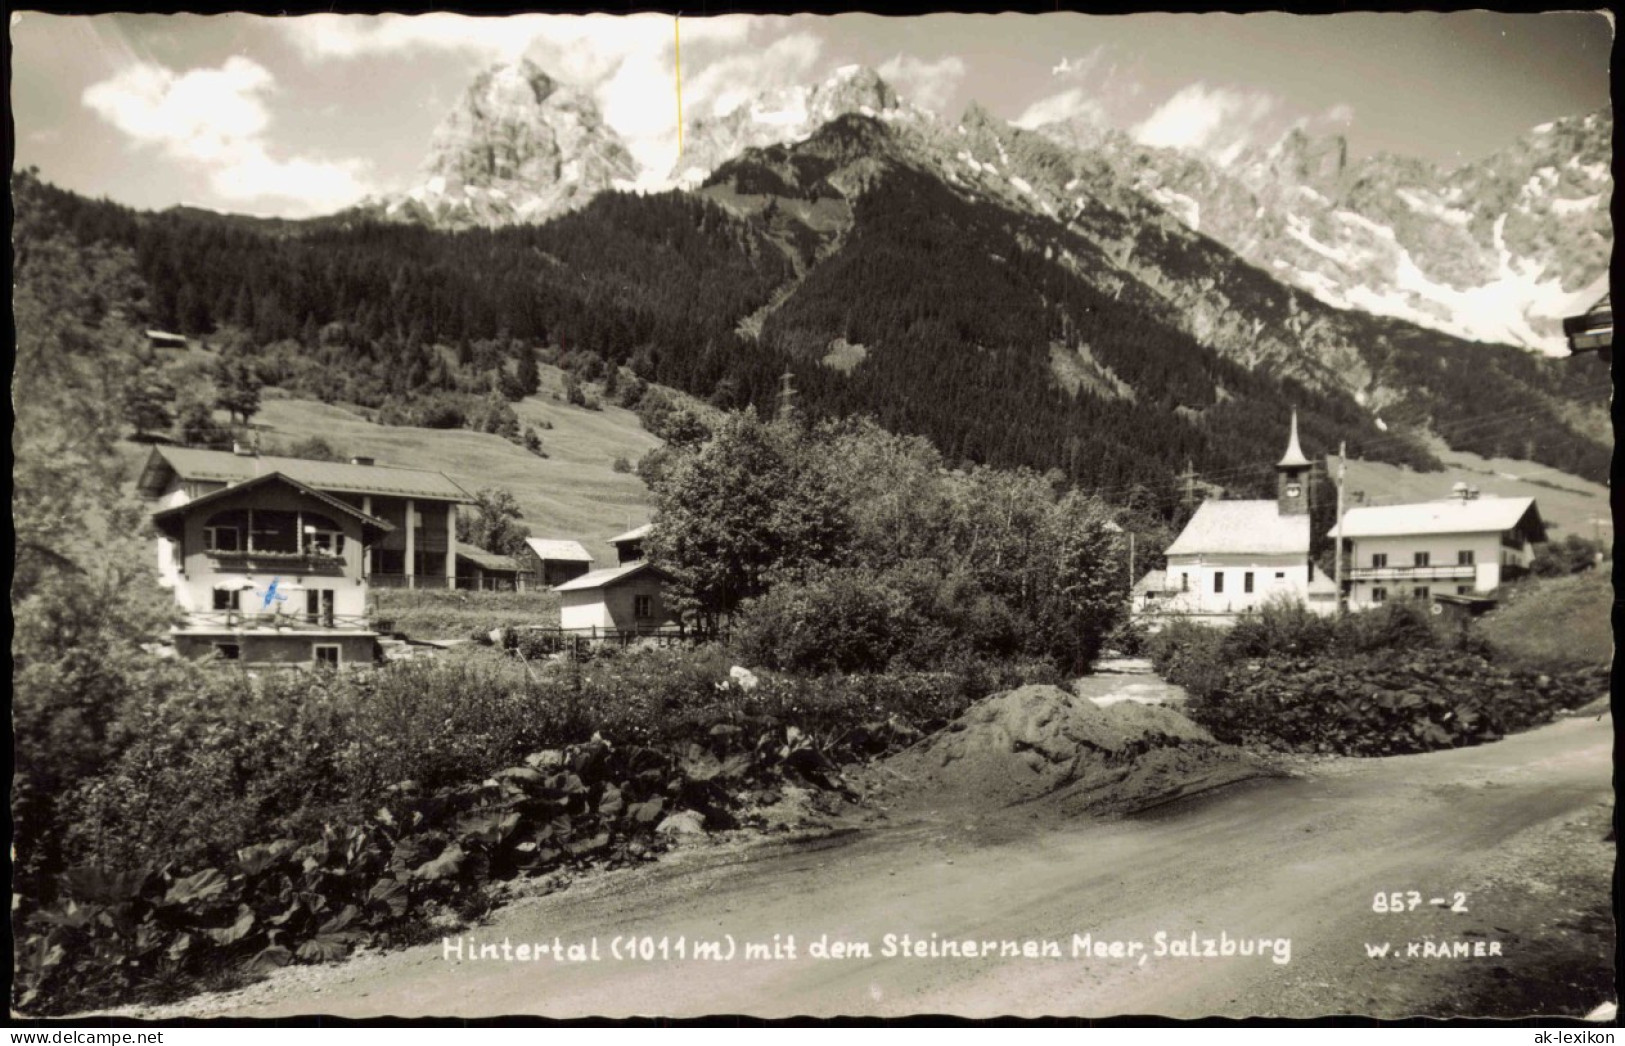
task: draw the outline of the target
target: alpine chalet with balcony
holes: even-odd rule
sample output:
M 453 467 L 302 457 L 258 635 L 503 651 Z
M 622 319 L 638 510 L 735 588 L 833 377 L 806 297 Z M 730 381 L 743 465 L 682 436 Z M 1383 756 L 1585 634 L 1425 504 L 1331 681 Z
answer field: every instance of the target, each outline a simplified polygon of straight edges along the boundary
M 369 586 L 445 588 L 455 585 L 458 557 L 456 507 L 473 499 L 441 472 L 374 465 L 369 459 L 333 462 L 164 446 L 153 448 L 138 481 L 139 492 L 159 505 L 154 513 L 160 583 L 170 589 L 187 620 L 173 634 L 179 653 L 192 657 L 217 652 L 224 658 L 254 663 L 343 663 L 372 660 L 377 638 L 368 615 Z

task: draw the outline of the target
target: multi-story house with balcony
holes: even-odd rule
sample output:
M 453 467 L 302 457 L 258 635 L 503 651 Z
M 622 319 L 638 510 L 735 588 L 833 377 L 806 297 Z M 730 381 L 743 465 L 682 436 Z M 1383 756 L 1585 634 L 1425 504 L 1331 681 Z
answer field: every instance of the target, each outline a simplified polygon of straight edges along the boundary
M 1429 600 L 1436 596 L 1485 596 L 1524 573 L 1547 535 L 1534 498 L 1481 497 L 1465 484 L 1457 483 L 1450 498 L 1433 502 L 1351 508 L 1344 513 L 1340 530 L 1334 528 L 1330 536 L 1342 539 L 1343 570 L 1349 608 L 1360 609 L 1403 598 Z
M 445 475 L 427 470 L 379 466 L 366 459 L 330 462 L 174 447 L 155 447 L 138 479 L 139 492 L 158 503 L 154 515 L 160 583 L 171 590 L 186 622 L 173 633 L 178 651 L 188 656 L 218 652 L 224 658 L 259 663 L 344 663 L 372 659 L 376 640 L 367 611 L 370 585 L 443 589 L 455 584 L 457 569 L 456 510 L 473 499 Z

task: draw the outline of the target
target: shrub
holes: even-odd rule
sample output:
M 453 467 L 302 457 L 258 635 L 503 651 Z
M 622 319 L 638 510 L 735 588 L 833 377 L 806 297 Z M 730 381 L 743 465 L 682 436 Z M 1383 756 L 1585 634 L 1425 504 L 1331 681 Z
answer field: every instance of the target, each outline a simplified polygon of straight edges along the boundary
M 1405 650 L 1448 645 L 1448 639 L 1440 623 L 1434 621 L 1425 602 L 1399 599 L 1368 610 L 1348 614 L 1337 621 L 1335 633 L 1337 650 L 1352 653 L 1374 653 L 1386 650 Z
M 619 474 L 630 474 L 633 470 L 633 466 L 627 457 L 623 455 L 619 455 L 614 458 L 612 465 L 612 470 Z
M 1607 687 L 1604 679 L 1564 681 L 1526 672 L 1508 672 L 1474 656 L 1446 650 L 1417 648 L 1398 656 L 1391 652 L 1337 658 L 1270 658 L 1236 667 L 1223 688 L 1193 696 L 1186 711 L 1223 741 L 1297 751 L 1373 756 L 1408 753 L 1477 744 L 1547 721 L 1559 709 L 1584 703 Z
M 1334 646 L 1335 628 L 1333 620 L 1312 611 L 1299 600 L 1269 600 L 1258 612 L 1243 614 L 1225 636 L 1223 646 L 1225 654 L 1232 658 L 1249 658 L 1275 655 L 1298 656 L 1319 655 Z
M 1183 687 L 1195 698 L 1207 697 L 1223 688 L 1226 670 L 1226 661 L 1223 649 L 1225 634 L 1217 629 L 1183 619 L 1175 619 L 1167 623 L 1149 642 L 1148 651 L 1155 670 L 1170 682 Z
M 887 667 L 922 624 L 907 594 L 875 572 L 859 568 L 826 569 L 802 584 L 781 583 L 763 596 L 745 603 L 734 624 L 734 644 L 747 664 L 800 673 L 878 671 Z

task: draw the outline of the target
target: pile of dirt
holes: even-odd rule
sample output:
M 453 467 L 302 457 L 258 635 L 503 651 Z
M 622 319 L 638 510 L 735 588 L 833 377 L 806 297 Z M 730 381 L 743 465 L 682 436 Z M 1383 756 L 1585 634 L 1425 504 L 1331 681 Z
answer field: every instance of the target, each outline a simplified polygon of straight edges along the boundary
M 998 694 L 978 702 L 940 732 L 885 761 L 887 775 L 905 784 L 895 797 L 902 805 L 945 805 L 989 809 L 1047 799 L 1058 803 L 1063 814 L 1127 812 L 1269 772 L 1240 749 L 1218 743 L 1206 730 L 1169 708 L 1126 701 L 1104 707 L 1057 687 L 1033 685 Z

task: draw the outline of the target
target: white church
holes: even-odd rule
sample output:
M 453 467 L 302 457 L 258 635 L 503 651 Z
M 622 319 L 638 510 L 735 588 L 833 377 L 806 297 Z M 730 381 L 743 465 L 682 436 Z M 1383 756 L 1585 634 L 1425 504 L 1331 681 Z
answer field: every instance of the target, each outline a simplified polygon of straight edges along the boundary
M 1277 497 L 1270 500 L 1206 500 L 1166 551 L 1167 569 L 1149 573 L 1133 586 L 1131 608 L 1135 619 L 1154 625 L 1159 619 L 1176 616 L 1216 625 L 1229 625 L 1245 611 L 1257 610 L 1272 599 L 1296 600 L 1318 613 L 1332 614 L 1336 609 L 1336 585 L 1310 562 L 1310 463 L 1300 446 L 1294 411 L 1288 448 L 1277 466 Z

